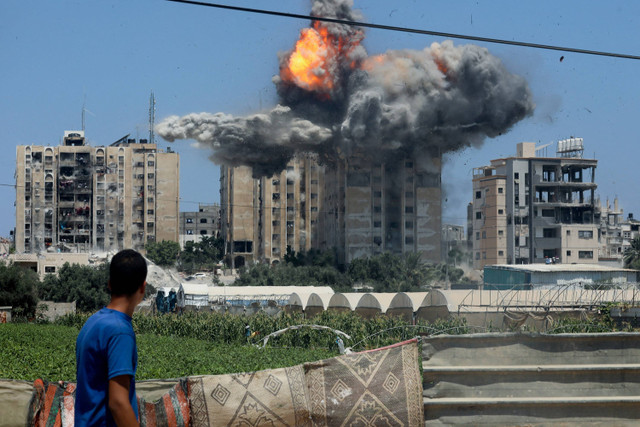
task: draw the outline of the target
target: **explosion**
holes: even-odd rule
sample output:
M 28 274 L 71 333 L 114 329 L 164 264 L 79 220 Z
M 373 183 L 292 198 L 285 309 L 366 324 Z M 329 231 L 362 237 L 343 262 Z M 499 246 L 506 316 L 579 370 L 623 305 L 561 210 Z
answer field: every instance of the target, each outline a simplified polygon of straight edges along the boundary
M 487 49 L 472 45 L 455 46 L 451 41 L 435 43 L 421 51 L 407 50 L 390 51 L 370 57 L 362 45 L 363 30 L 341 24 L 312 21 L 310 28 L 303 29 L 293 49 L 280 55 L 280 71 L 273 79 L 281 102 L 269 112 L 245 117 L 206 113 L 169 117 L 157 125 L 156 132 L 167 140 L 194 139 L 212 148 L 212 161 L 233 166 L 244 165 L 252 167 L 255 177 L 271 175 L 284 169 L 288 161 L 298 153 L 311 152 L 318 154 L 320 160 L 330 161 L 342 155 L 358 154 L 372 161 L 402 156 L 426 158 L 433 152 L 442 153 L 481 143 L 484 139 L 502 134 L 520 120 L 532 114 L 534 106 L 528 85 L 522 77 L 510 73 L 498 58 L 490 54 Z M 352 10 L 352 0 L 314 0 L 311 15 L 356 21 L 361 17 Z

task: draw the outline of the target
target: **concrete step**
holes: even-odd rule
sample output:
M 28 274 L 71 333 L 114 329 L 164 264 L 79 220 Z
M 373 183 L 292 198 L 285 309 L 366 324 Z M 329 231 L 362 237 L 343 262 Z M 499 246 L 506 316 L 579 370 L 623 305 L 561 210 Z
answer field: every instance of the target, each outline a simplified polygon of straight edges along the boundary
M 550 365 L 546 366 L 534 365 L 446 367 L 424 367 L 423 372 L 423 395 L 427 398 L 500 397 L 511 398 L 535 396 L 561 397 L 566 396 L 615 396 L 640 395 L 640 364 L 615 364 L 609 365 L 593 364 L 591 365 Z
M 595 396 L 551 397 L 540 396 L 508 398 L 504 397 L 481 398 L 477 397 L 424 399 L 425 422 L 433 421 L 444 422 L 449 419 L 449 424 L 466 424 L 479 425 L 485 423 L 491 425 L 538 425 L 533 420 L 544 420 L 545 425 L 549 425 L 555 419 L 563 425 L 584 425 L 595 420 L 608 420 L 604 424 L 613 425 L 637 425 L 640 418 L 640 395 L 632 396 Z M 573 423 L 566 423 L 570 419 L 574 419 Z

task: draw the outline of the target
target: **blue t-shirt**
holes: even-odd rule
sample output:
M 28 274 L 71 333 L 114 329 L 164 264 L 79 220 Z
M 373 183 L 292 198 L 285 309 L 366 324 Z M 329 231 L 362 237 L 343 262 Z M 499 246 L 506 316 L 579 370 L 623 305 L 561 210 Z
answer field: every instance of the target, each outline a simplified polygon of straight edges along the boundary
M 77 383 L 75 405 L 75 426 L 100 426 L 115 425 L 112 415 L 108 408 L 108 383 L 110 379 L 123 375 L 131 376 L 129 394 L 130 402 L 138 418 L 138 408 L 135 390 L 135 376 L 137 365 L 137 349 L 135 336 L 131 321 L 131 317 L 124 313 L 105 307 L 90 317 L 86 322 L 80 332 L 76 341 Z

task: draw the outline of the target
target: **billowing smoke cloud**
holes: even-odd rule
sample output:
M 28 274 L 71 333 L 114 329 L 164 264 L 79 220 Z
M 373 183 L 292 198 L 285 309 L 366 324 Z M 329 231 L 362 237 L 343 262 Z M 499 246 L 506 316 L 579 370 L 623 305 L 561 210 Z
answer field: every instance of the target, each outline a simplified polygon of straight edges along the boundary
M 401 50 L 370 57 L 360 43 L 363 37 L 362 31 L 354 27 L 313 21 L 312 27 L 302 31 L 300 39 L 293 50 L 280 55 L 280 73 L 274 79 L 281 103 L 269 112 L 243 117 L 205 113 L 168 117 L 157 126 L 157 133 L 167 140 L 194 139 L 212 148 L 212 161 L 234 166 L 245 165 L 253 168 L 254 176 L 269 176 L 284 169 L 288 161 L 298 153 L 313 152 L 326 161 L 347 155 L 376 160 L 399 156 L 412 156 L 417 159 L 482 143 L 487 138 L 499 135 L 533 112 L 532 96 L 525 79 L 507 71 L 500 60 L 483 48 L 472 45 L 455 46 L 451 41 L 435 43 L 421 51 Z M 360 16 L 352 12 L 352 0 L 314 0 L 312 15 L 354 20 Z
M 194 113 L 182 117 L 170 116 L 157 126 L 156 131 L 165 139 L 172 142 L 178 139 L 193 139 L 212 148 L 213 152 L 211 158 L 214 162 L 234 166 L 246 165 L 252 167 L 254 176 L 270 176 L 284 169 L 288 161 L 298 152 L 315 152 L 318 146 L 326 143 L 332 136 L 332 132 L 327 128 L 315 124 L 310 121 L 293 115 L 290 108 L 278 105 L 268 113 L 251 115 L 246 117 L 236 117 L 222 113 Z

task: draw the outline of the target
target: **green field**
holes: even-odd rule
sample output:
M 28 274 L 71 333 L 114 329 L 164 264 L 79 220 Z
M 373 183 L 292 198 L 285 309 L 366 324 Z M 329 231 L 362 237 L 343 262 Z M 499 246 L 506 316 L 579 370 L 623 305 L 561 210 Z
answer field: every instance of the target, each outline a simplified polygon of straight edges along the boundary
M 247 345 L 215 343 L 193 338 L 173 337 L 144 333 L 137 336 L 139 358 L 137 376 L 137 380 L 176 378 L 184 376 L 243 372 L 289 366 L 335 356 L 336 352 L 325 349 L 287 348 L 268 348 L 262 349 Z M 74 327 L 45 324 L 2 324 L 0 328 L 0 378 L 32 381 L 38 379 L 75 381 L 75 341 L 79 330 Z

